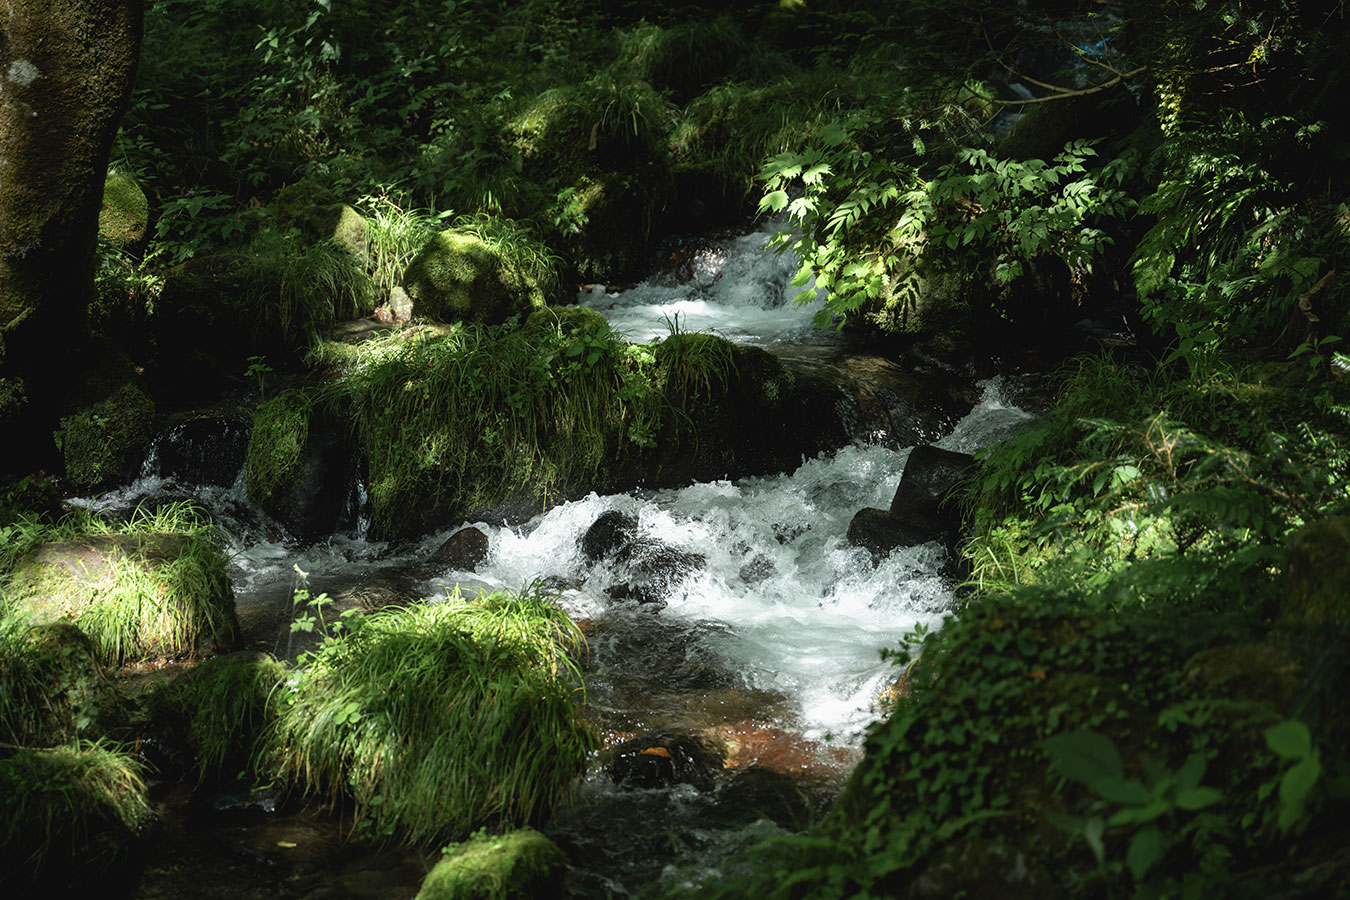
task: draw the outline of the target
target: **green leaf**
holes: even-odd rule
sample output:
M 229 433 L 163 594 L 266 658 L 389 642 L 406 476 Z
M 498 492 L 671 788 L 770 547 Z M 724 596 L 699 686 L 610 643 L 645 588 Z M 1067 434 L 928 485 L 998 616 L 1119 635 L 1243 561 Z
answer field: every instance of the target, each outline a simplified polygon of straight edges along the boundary
M 761 211 L 767 209 L 774 213 L 780 212 L 787 204 L 789 199 L 785 190 L 776 190 L 764 196 L 760 201 L 759 206 Z
M 1176 775 L 1175 782 L 1178 794 L 1198 786 L 1203 777 L 1206 766 L 1206 761 L 1203 754 L 1197 753 L 1191 755 Z
M 1124 769 L 1120 757 L 1112 741 L 1106 736 L 1096 732 L 1085 730 L 1060 735 L 1041 741 L 1040 746 L 1048 753 L 1059 772 L 1067 778 L 1091 786 L 1103 779 L 1110 778 L 1123 779 Z
M 1310 730 L 1302 722 L 1295 720 L 1287 720 L 1267 729 L 1264 734 L 1268 747 L 1280 757 L 1288 759 L 1300 759 L 1308 756 L 1312 747 Z
M 1147 804 L 1153 799 L 1151 794 L 1143 784 L 1134 779 L 1127 779 L 1116 777 L 1106 777 L 1092 783 L 1091 788 L 1104 799 L 1121 805 L 1140 806 Z
M 1279 794 L 1282 805 L 1301 805 L 1310 794 L 1321 774 L 1322 768 L 1316 755 L 1310 755 L 1305 757 L 1288 770 L 1281 780 Z
M 1126 862 L 1129 869 L 1136 881 L 1141 881 L 1152 867 L 1158 862 L 1162 854 L 1162 840 L 1161 833 L 1157 826 L 1149 826 L 1135 835 L 1131 842 L 1127 851 Z
M 1114 814 L 1108 819 L 1107 824 L 1112 826 L 1149 823 L 1165 814 L 1172 808 L 1172 804 L 1164 799 L 1158 799 L 1142 807 L 1132 807 L 1120 810 Z
M 1178 808 L 1189 811 L 1196 811 L 1222 801 L 1224 795 L 1218 789 L 1210 787 L 1195 787 L 1178 791 L 1175 800 Z
M 1105 824 L 1100 816 L 1094 816 L 1084 821 L 1083 832 L 1084 838 L 1093 852 L 1099 865 L 1105 864 L 1105 850 L 1103 840 Z

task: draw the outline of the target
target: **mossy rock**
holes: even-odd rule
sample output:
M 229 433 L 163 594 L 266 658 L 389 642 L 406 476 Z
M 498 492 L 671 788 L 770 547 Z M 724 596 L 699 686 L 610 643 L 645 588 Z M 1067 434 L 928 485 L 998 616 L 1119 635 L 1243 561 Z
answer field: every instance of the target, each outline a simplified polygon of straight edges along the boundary
M 0 624 L 0 742 L 17 745 L 55 746 L 81 738 L 99 737 L 127 723 L 127 708 L 106 673 L 92 642 L 78 627 L 64 622 L 32 626 L 19 622 Z
M 72 539 L 39 544 L 18 560 L 0 588 L 0 602 L 4 615 L 35 624 L 74 622 L 89 636 L 101 660 L 114 664 L 142 660 L 174 658 L 209 648 L 229 647 L 239 640 L 233 594 L 220 549 L 205 530 L 187 533 L 92 534 Z
M 355 451 L 347 425 L 326 408 L 315 406 L 305 392 L 291 389 L 259 405 L 254 415 L 245 463 L 245 483 L 250 499 L 300 539 L 319 539 L 349 525 L 354 510 L 348 502 L 348 478 Z
M 303 181 L 284 187 L 276 197 L 276 216 L 278 223 L 284 227 L 295 227 L 310 241 L 329 240 L 353 256 L 364 260 L 367 250 L 367 225 L 363 217 L 351 206 L 341 202 L 335 194 L 326 188 L 313 182 Z
M 94 490 L 108 487 L 132 478 L 141 464 L 153 436 L 155 404 L 139 386 L 126 382 L 104 399 L 63 418 L 58 432 L 67 481 L 78 490 Z
M 169 746 L 182 748 L 181 768 L 193 770 L 199 781 L 227 780 L 248 767 L 253 759 L 258 740 L 275 715 L 274 703 L 278 688 L 287 675 L 286 666 L 268 654 L 242 651 L 206 660 L 156 688 L 149 701 L 153 719 L 168 737 Z
M 132 758 L 99 745 L 71 745 L 48 748 L 6 748 L 0 758 L 0 888 L 19 891 L 21 896 L 63 896 L 71 884 L 105 875 L 127 861 L 132 845 L 152 815 L 138 765 Z
M 443 857 L 426 877 L 415 900 L 530 900 L 541 897 L 561 896 L 567 857 L 556 844 L 532 828 L 523 828 L 500 835 L 490 836 L 484 835 L 446 848 Z
M 579 335 L 590 335 L 598 338 L 608 336 L 611 330 L 608 319 L 598 311 L 587 307 L 573 306 L 562 306 L 536 310 L 525 320 L 524 327 L 525 331 L 532 336 L 541 336 L 550 332 L 565 338 L 569 338 Z
M 514 255 L 511 250 L 470 232 L 449 229 L 433 237 L 412 261 L 403 275 L 403 283 L 413 302 L 414 315 L 440 322 L 468 321 L 489 324 L 500 323 L 513 316 L 524 317 L 547 304 L 548 279 L 539 277 L 530 264 Z
M 101 238 L 116 247 L 125 251 L 133 251 L 143 246 L 146 238 L 149 216 L 149 205 L 145 194 L 136 181 L 129 176 L 119 173 L 108 173 L 105 182 L 101 209 L 99 215 L 99 234 Z

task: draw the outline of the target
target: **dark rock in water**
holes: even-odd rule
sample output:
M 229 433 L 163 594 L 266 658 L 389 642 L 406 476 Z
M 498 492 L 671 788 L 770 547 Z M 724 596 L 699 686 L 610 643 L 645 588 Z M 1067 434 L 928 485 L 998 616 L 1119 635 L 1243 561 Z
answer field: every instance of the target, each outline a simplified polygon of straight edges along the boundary
M 627 583 L 622 583 L 605 588 L 604 593 L 613 601 L 634 601 L 641 605 L 647 605 L 656 606 L 654 612 L 664 608 L 667 604 L 662 592 L 658 587 L 651 585 L 634 585 Z
M 797 831 L 806 829 L 812 820 L 812 809 L 807 796 L 796 779 L 785 774 L 759 765 L 752 765 L 738 772 L 730 779 L 718 786 L 716 800 L 719 813 L 729 823 L 750 823 L 764 817 L 787 829 Z
M 614 555 L 616 565 L 627 570 L 632 579 L 630 583 L 615 586 L 606 590 L 607 595 L 616 600 L 631 599 L 644 604 L 664 603 L 671 592 L 692 573 L 706 564 L 706 558 L 700 554 L 681 551 L 650 538 L 641 537 L 631 540 Z
M 231 485 L 244 465 L 252 422 L 248 413 L 238 409 L 219 412 L 205 412 L 193 413 L 173 421 L 156 441 L 159 474 L 187 484 Z
M 489 551 L 489 540 L 487 535 L 477 528 L 471 526 L 462 529 L 449 537 L 429 558 L 430 563 L 464 571 L 475 571 L 487 556 Z
M 776 566 L 770 558 L 763 554 L 758 554 L 741 567 L 738 574 L 741 580 L 749 585 L 757 584 L 776 574 Z
M 725 759 L 725 750 L 713 741 L 698 735 L 656 732 L 634 738 L 615 747 L 606 768 L 614 783 L 632 787 L 649 788 L 666 787 L 676 784 L 690 784 L 703 789 L 709 788 Z
M 613 509 L 601 514 L 580 539 L 580 547 L 588 561 L 595 562 L 614 554 L 629 543 L 635 535 L 637 527 L 637 518 Z
M 236 784 L 193 798 L 194 811 L 233 822 L 243 823 L 261 821 L 277 812 L 283 807 L 284 795 L 281 789 L 276 787 L 256 787 L 243 783 Z
M 938 521 L 921 517 L 899 517 L 888 511 L 872 508 L 865 508 L 858 511 L 850 522 L 846 538 L 851 545 L 861 547 L 869 551 L 874 561 L 879 561 L 895 549 L 924 543 L 934 540 L 945 540 L 948 530 Z
M 869 550 L 875 562 L 898 548 L 937 540 L 952 548 L 960 528 L 959 513 L 949 499 L 952 492 L 973 469 L 974 461 L 972 456 L 931 446 L 919 446 L 912 450 L 889 510 L 861 509 L 850 522 L 847 538 L 850 543 Z
M 948 501 L 948 497 L 958 484 L 972 472 L 974 465 L 973 456 L 928 445 L 913 447 L 906 464 L 905 469 L 890 508 L 891 514 L 908 517 L 925 517 L 959 525 L 959 519 Z

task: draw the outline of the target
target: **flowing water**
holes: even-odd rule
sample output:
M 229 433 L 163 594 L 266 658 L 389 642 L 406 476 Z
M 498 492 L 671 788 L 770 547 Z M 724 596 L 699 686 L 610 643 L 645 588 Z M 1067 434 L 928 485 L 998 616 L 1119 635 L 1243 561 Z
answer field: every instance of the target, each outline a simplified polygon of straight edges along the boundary
M 590 649 L 587 699 L 608 747 L 567 811 L 547 829 L 578 865 L 570 888 L 576 896 L 628 896 L 674 864 L 708 863 L 719 846 L 802 825 L 834 796 L 858 757 L 861 739 L 895 673 L 880 653 L 916 626 L 939 627 L 952 601 L 944 548 L 935 542 L 898 550 L 877 564 L 844 538 L 851 517 L 862 507 L 888 508 L 911 449 L 874 425 L 860 425 L 855 443 L 804 462 L 790 474 L 582 499 L 558 506 L 526 523 L 503 526 L 472 522 L 489 536 L 490 555 L 473 573 L 428 566 L 432 551 L 457 528 L 397 547 L 365 540 L 362 527 L 309 547 L 297 547 L 244 498 L 241 473 L 181 482 L 160 472 L 165 452 L 192 457 L 190 429 L 167 433 L 138 483 L 92 502 L 101 507 L 127 506 L 142 497 L 192 496 L 209 507 L 231 539 L 231 573 L 241 619 L 253 649 L 293 655 L 286 626 L 296 566 L 310 574 L 310 588 L 356 602 L 389 594 L 435 597 L 454 589 L 516 589 L 540 579 L 560 593 L 562 605 L 586 627 Z M 680 271 L 619 292 L 596 285 L 579 299 L 605 313 L 631 341 L 663 335 L 677 319 L 680 330 L 712 330 L 732 339 L 768 347 L 803 366 L 848 368 L 838 335 L 811 330 L 812 309 L 793 306 L 790 260 L 763 252 L 767 231 L 699 245 L 684 256 Z M 1031 417 L 1007 399 L 1008 382 L 995 378 L 970 387 L 975 403 L 964 416 L 950 411 L 933 437 L 944 448 L 970 452 L 1011 433 Z M 640 553 L 590 559 L 579 540 L 603 514 L 621 514 Z M 656 758 L 672 761 L 665 770 L 637 767 Z

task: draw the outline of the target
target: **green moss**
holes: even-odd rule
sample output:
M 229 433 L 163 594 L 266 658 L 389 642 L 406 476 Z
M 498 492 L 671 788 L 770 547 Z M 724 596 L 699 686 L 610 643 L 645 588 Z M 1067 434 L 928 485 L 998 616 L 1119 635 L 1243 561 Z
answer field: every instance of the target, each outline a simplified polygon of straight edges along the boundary
M 482 835 L 445 848 L 443 857 L 426 877 L 415 900 L 528 900 L 532 898 L 561 895 L 562 890 L 562 873 L 567 859 L 557 845 L 533 829 L 525 828 L 498 835 Z
M 275 694 L 288 672 L 282 663 L 265 654 L 241 652 L 209 659 L 158 688 L 149 699 L 154 718 L 182 736 L 192 753 L 199 781 L 227 779 L 248 768 L 254 758 L 256 746 L 264 730 L 275 719 Z
M 456 599 L 399 609 L 387 609 L 352 619 L 346 633 L 323 644 L 286 685 L 271 742 L 280 777 L 331 798 L 351 796 L 359 819 L 369 819 L 376 834 L 398 832 L 417 845 L 460 838 L 479 825 L 518 825 L 544 818 L 563 800 L 597 742 L 579 716 L 571 657 L 581 643 L 580 633 L 548 597 L 529 590 L 519 597 L 495 595 L 476 605 Z
M 106 398 L 62 419 L 57 435 L 65 463 L 67 480 L 77 489 L 88 490 L 107 486 L 130 476 L 144 454 L 153 435 L 155 405 L 141 388 L 127 382 Z
M 294 489 L 301 475 L 309 432 L 312 403 L 303 391 L 289 390 L 260 404 L 255 412 L 246 458 L 245 483 L 250 498 L 262 508 L 275 515 Z
M 1278 617 L 1282 624 L 1326 633 L 1328 628 L 1335 634 L 1350 625 L 1350 601 L 1347 597 L 1346 587 L 1350 582 L 1350 516 L 1333 516 L 1310 523 L 1291 535 L 1286 550 L 1286 570 L 1283 594 Z
M 132 758 L 103 745 L 73 744 L 47 749 L 7 749 L 0 761 L 0 884 L 23 892 L 45 882 L 60 886 L 108 871 L 125 858 L 129 845 L 152 816 L 138 766 Z
M 213 527 L 187 506 L 174 506 L 152 513 L 140 513 L 125 525 L 79 515 L 55 526 L 31 527 L 11 569 L 0 576 L 0 611 L 6 617 L 37 624 L 73 621 L 88 635 L 101 659 L 110 663 L 181 656 L 206 645 L 227 646 L 238 638 L 233 597 L 218 536 Z
M 413 301 L 416 316 L 444 322 L 467 321 L 496 324 L 546 305 L 557 284 L 557 273 L 545 250 L 512 226 L 476 227 L 464 222 L 459 228 L 442 231 L 427 243 L 404 271 L 403 283 Z
M 105 733 L 120 723 L 125 713 L 123 704 L 104 671 L 91 640 L 75 626 L 63 623 L 35 626 L 9 619 L 0 621 L 0 742 L 18 745 L 50 746 Z
M 149 205 L 145 194 L 135 180 L 125 174 L 109 172 L 105 181 L 102 206 L 99 216 L 99 234 L 102 239 L 121 249 L 128 249 L 138 246 L 145 240 L 149 217 Z

